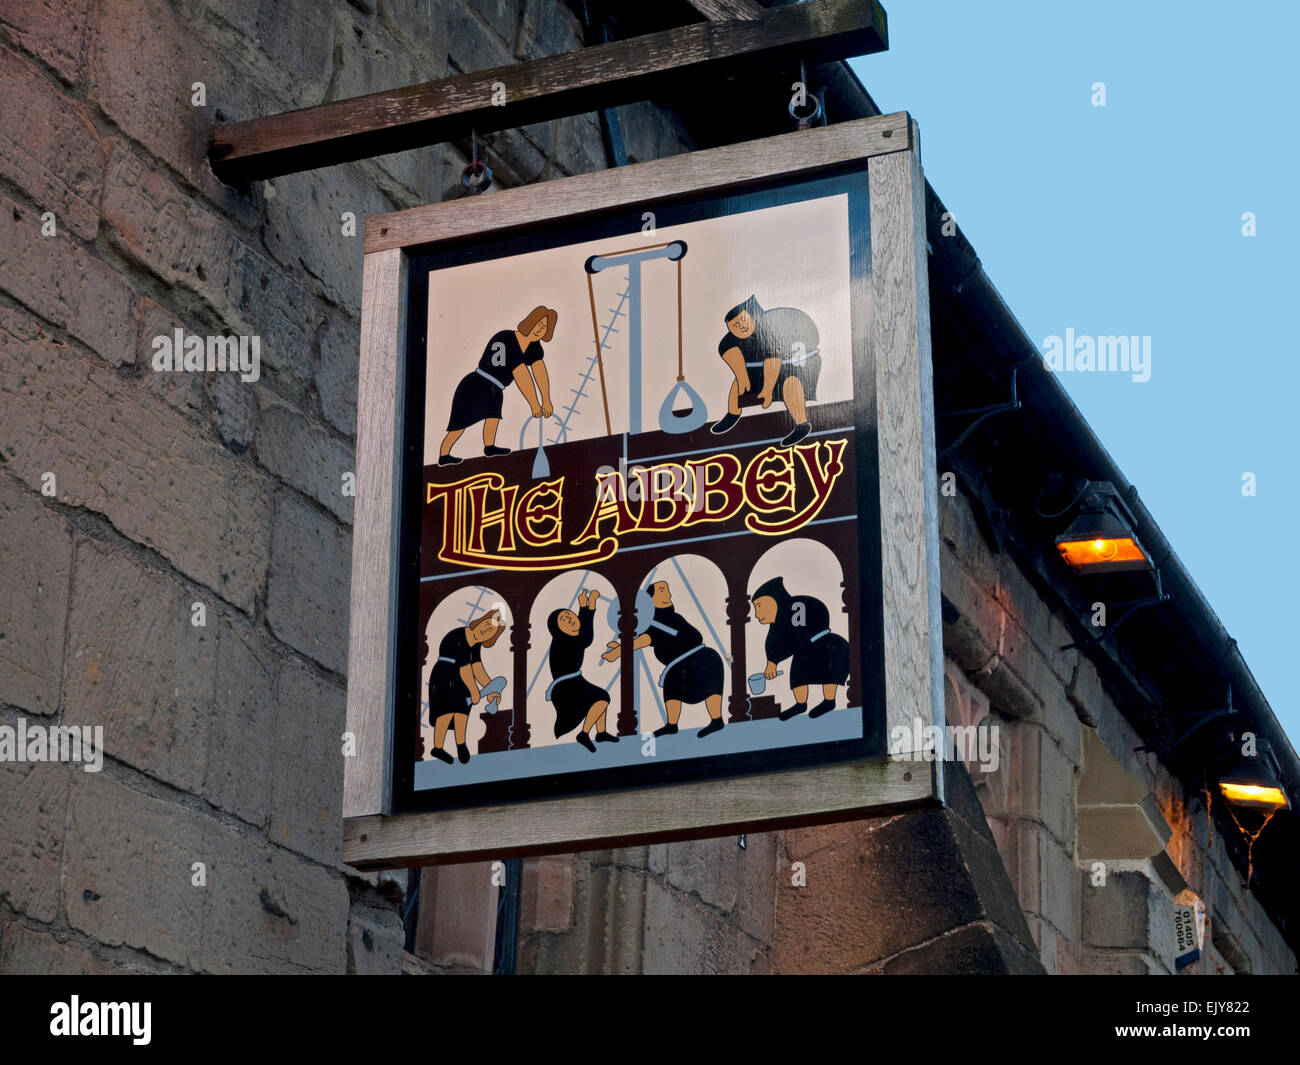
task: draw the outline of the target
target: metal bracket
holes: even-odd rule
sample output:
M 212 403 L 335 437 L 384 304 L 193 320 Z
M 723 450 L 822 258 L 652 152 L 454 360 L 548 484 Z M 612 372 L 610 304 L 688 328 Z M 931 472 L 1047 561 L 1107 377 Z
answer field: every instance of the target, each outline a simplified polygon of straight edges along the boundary
M 1112 605 L 1116 607 L 1126 607 L 1122 614 L 1111 624 L 1106 627 L 1106 632 L 1101 636 L 1086 640 L 1073 642 L 1060 647 L 1061 651 L 1072 649 L 1083 649 L 1097 646 L 1111 638 L 1122 624 L 1140 609 L 1169 601 L 1173 597 L 1163 593 L 1159 568 L 1155 569 L 1156 595 L 1136 600 L 1124 601 Z
M 1135 748 L 1135 751 L 1140 753 L 1148 751 L 1154 753 L 1163 761 L 1196 732 L 1209 722 L 1237 716 L 1239 712 L 1232 706 L 1232 688 L 1230 683 L 1227 690 L 1227 704 L 1225 708 L 1197 711 L 1181 716 L 1188 717 L 1195 717 L 1197 720 L 1174 739 L 1156 744 L 1144 744 Z
M 1017 376 L 1020 363 L 1012 369 L 1011 384 L 1011 401 L 1003 403 L 942 413 L 940 417 L 951 417 L 977 415 L 974 421 L 950 444 L 937 456 L 936 461 L 940 460 L 960 446 L 986 419 L 997 414 L 1019 410 L 1022 406 L 1017 394 Z

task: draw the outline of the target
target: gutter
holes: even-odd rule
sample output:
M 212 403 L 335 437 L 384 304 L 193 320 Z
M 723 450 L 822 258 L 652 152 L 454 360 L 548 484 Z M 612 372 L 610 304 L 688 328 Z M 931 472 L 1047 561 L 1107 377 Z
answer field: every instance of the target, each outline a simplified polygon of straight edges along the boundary
M 1050 398 L 1051 409 L 1065 431 L 1061 447 L 1074 455 L 1092 479 L 1111 480 L 1134 515 L 1143 544 L 1148 547 L 1160 571 L 1166 591 L 1174 597 L 1176 614 L 1191 630 L 1195 645 L 1208 661 L 1217 662 L 1233 688 L 1233 701 L 1245 719 L 1252 719 L 1257 733 L 1272 745 L 1289 791 L 1294 795 L 1300 785 L 1300 759 L 1240 651 L 1151 514 L 1054 374 L 1044 366 L 1039 350 L 1023 330 L 976 258 L 973 269 L 963 262 L 964 256 L 951 256 L 931 248 L 932 263 L 942 275 L 962 277 L 950 290 L 962 298 L 977 323 L 998 342 L 991 345 L 1008 369 L 1032 354 L 1035 358 L 1021 370 Z M 927 183 L 927 229 L 933 232 L 930 222 L 942 215 L 944 207 Z M 953 237 L 938 237 L 940 249 L 953 243 Z M 961 237 L 965 250 L 971 246 Z

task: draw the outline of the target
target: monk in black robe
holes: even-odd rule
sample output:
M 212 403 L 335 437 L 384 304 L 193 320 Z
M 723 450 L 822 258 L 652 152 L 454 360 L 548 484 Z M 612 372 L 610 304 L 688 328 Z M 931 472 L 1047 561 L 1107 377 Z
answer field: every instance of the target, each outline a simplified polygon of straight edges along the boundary
M 651 647 L 657 659 L 666 666 L 659 677 L 668 722 L 653 733 L 657 737 L 675 734 L 683 703 L 704 702 L 711 721 L 696 734 L 702 739 L 722 729 L 721 707 L 724 678 L 722 659 L 716 651 L 705 646 L 701 633 L 674 610 L 668 582 L 658 580 L 647 588 L 655 609 L 646 631 L 635 637 L 632 646 L 634 650 Z M 609 662 L 617 660 L 622 652 L 618 641 L 610 641 L 602 657 Z
M 718 346 L 718 352 L 734 376 L 727 402 L 727 414 L 710 428 L 714 434 L 725 434 L 738 422 L 742 407 L 759 404 L 766 410 L 778 395 L 795 423 L 790 433 L 780 441 L 782 446 L 792 446 L 809 434 L 810 426 L 805 403 L 816 400 L 816 390 L 821 368 L 818 329 L 809 315 L 795 308 L 781 307 L 765 310 L 752 296 L 726 313 L 725 322 L 727 330 Z
M 582 676 L 582 664 L 586 650 L 594 640 L 593 620 L 599 593 L 595 590 L 583 590 L 579 595 L 579 613 L 564 608 L 553 611 L 548 619 L 547 626 L 552 639 L 549 655 L 549 666 L 553 679 L 546 692 L 546 699 L 552 703 L 555 711 L 554 736 L 558 738 L 581 726 L 576 739 L 593 754 L 596 749 L 589 733 L 593 727 L 597 729 L 595 740 L 599 742 L 618 742 L 618 737 L 606 731 L 606 714 L 609 703 L 607 692 Z
M 812 596 L 790 596 L 781 577 L 775 577 L 761 585 L 754 593 L 752 599 L 756 620 L 770 627 L 764 644 L 767 661 L 764 676 L 769 680 L 775 679 L 779 662 L 791 658 L 789 681 L 796 703 L 777 715 L 784 721 L 807 711 L 808 687 L 814 683 L 822 686 L 823 699 L 808 715 L 814 719 L 836 708 L 837 687 L 847 682 L 849 671 L 849 646 L 847 640 L 830 630 L 828 607 Z
M 495 440 L 503 410 L 503 393 L 512 380 L 528 404 L 533 418 L 550 417 L 553 413 L 548 375 L 543 360 L 542 341 L 551 341 L 557 319 L 557 311 L 538 305 L 516 328 L 499 331 L 490 338 L 475 369 L 461 379 L 453 395 L 446 435 L 440 448 L 439 465 L 453 465 L 462 461 L 450 452 L 466 428 L 483 421 L 484 455 L 491 456 L 508 454 L 510 449 L 497 446 Z
M 459 761 L 464 764 L 471 760 L 466 740 L 469 708 L 482 700 L 481 689 L 491 681 L 481 661 L 482 647 L 492 647 L 506 628 L 495 609 L 463 627 L 459 626 L 446 634 L 440 643 L 438 657 L 429 678 L 429 695 L 430 717 L 435 729 L 433 756 L 450 765 L 454 760 L 443 748 L 448 727 L 453 727 Z M 500 693 L 488 695 L 488 700 L 499 704 Z

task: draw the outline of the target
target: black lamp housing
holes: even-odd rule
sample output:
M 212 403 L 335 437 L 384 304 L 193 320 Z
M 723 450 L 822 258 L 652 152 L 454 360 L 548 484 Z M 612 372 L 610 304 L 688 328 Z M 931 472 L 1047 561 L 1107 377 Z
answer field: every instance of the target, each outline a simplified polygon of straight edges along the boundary
M 1056 537 L 1055 542 L 1065 561 L 1080 572 L 1094 574 L 1130 571 L 1148 571 L 1155 568 L 1151 558 L 1136 536 L 1133 516 L 1110 481 L 1089 481 L 1082 495 L 1080 511 L 1069 527 Z
M 1289 808 L 1290 804 L 1285 787 L 1280 780 L 1278 764 L 1269 743 L 1259 738 L 1256 742 L 1256 752 L 1254 756 L 1243 755 L 1236 767 L 1219 779 L 1219 786 L 1227 801 L 1239 806 L 1268 810 Z

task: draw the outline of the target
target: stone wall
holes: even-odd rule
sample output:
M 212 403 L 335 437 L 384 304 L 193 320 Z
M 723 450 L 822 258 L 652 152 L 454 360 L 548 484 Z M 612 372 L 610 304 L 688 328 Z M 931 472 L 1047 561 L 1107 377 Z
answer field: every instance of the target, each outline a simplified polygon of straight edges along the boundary
M 560 0 L 295 0 L 35 0 L 0 5 L 0 644 L 0 723 L 103 725 L 108 760 L 99 774 L 60 764 L 0 764 L 0 971 L 398 971 L 402 967 L 400 903 L 406 877 L 354 877 L 340 864 L 340 815 L 352 505 L 343 477 L 353 469 L 363 218 L 460 194 L 461 145 L 413 151 L 232 190 L 215 180 L 204 157 L 212 119 L 237 120 L 578 48 L 582 27 Z M 589 115 L 482 138 L 500 186 L 553 178 L 606 165 L 596 117 Z M 259 336 L 262 376 L 154 372 L 152 339 L 181 327 L 189 334 Z M 670 118 L 643 105 L 622 111 L 631 156 L 645 159 L 687 147 Z

